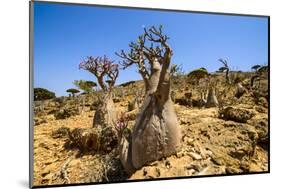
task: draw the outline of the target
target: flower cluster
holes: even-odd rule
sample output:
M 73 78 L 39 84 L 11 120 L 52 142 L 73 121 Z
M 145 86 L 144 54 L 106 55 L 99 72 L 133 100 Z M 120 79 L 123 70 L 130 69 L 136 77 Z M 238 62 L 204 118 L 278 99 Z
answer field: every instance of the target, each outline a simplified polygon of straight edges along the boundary
M 126 116 L 124 112 L 122 112 L 117 120 L 114 125 L 119 137 L 120 137 L 120 139 L 122 138 L 124 131 L 128 126 L 128 122 L 129 120 L 127 116 Z
M 102 57 L 98 56 L 96 57 L 90 56 L 88 57 L 79 64 L 79 69 L 83 69 L 88 71 L 96 76 L 99 84 L 103 90 L 111 89 L 114 85 L 119 73 L 119 71 L 118 64 L 116 64 L 106 56 L 105 55 Z M 105 85 L 104 81 L 105 77 L 104 79 L 105 76 L 111 82 L 108 82 L 108 86 Z

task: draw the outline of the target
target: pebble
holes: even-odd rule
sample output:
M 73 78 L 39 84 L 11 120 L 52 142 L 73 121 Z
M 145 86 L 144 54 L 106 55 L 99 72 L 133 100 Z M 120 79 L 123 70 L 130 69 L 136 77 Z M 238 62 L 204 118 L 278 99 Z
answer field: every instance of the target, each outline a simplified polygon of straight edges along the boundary
M 167 169 L 171 168 L 171 165 L 169 161 L 167 161 L 166 160 L 165 165 Z
M 193 159 L 197 160 L 201 160 L 202 158 L 202 156 L 194 152 L 189 152 L 188 155 L 190 155 Z

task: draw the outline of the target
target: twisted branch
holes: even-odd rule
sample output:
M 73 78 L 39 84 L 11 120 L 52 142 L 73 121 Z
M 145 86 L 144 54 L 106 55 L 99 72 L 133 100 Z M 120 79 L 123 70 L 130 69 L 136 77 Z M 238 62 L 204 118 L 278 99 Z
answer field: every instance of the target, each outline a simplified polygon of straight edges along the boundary
M 98 57 L 100 56 L 95 57 L 91 56 L 87 57 L 87 59 L 81 62 L 79 66 L 79 69 L 82 69 L 86 70 L 95 75 L 101 88 L 106 91 L 107 90 L 111 90 L 111 89 L 114 85 L 119 74 L 118 64 L 114 64 L 114 62 L 104 55 L 103 57 Z M 107 81 L 108 86 L 106 85 L 104 80 L 105 78 L 106 76 L 108 79 L 108 83 Z

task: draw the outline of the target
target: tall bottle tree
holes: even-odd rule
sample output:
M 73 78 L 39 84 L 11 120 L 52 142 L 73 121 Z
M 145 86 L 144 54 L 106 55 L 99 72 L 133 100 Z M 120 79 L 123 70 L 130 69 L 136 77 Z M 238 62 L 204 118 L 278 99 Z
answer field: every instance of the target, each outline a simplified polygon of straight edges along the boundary
M 127 54 L 122 49 L 121 53 L 117 53 L 117 55 L 123 58 L 122 67 L 126 68 L 133 65 L 137 66 L 139 72 L 144 80 L 146 93 L 145 98 L 135 123 L 130 141 L 122 139 L 120 155 L 122 164 L 129 173 L 149 162 L 157 160 L 172 155 L 178 151 L 180 144 L 180 130 L 170 93 L 170 64 L 173 53 L 171 48 L 168 43 L 168 36 L 162 33 L 162 25 L 159 28 L 153 27 L 144 30 L 144 34 L 138 37 L 137 42 L 133 42 L 129 44 L 130 50 Z

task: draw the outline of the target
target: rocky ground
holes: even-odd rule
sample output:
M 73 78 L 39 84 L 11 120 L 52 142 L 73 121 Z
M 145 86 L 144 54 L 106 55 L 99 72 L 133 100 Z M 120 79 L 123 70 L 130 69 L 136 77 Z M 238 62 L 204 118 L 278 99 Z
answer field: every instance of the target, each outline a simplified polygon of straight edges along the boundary
M 118 158 L 117 150 L 113 149 L 109 152 L 89 151 L 85 152 L 73 147 L 69 143 L 68 132 L 78 128 L 92 128 L 94 110 L 88 105 L 86 99 L 86 106 L 78 111 L 70 111 L 69 116 L 63 117 L 66 113 L 59 111 L 53 111 L 57 106 L 55 102 L 51 101 L 44 108 L 44 113 L 40 113 L 36 112 L 35 116 L 34 137 L 34 186 L 45 185 L 76 183 L 117 181 L 124 180 L 147 179 L 173 177 L 180 177 L 206 175 L 220 175 L 242 173 L 264 172 L 268 171 L 268 105 L 265 99 L 259 99 L 258 102 L 247 93 L 244 96 L 222 110 L 216 107 L 212 108 L 189 107 L 180 103 L 174 104 L 179 121 L 182 134 L 182 146 L 180 151 L 176 154 L 158 161 L 152 162 L 138 170 L 131 175 L 126 175 Z M 133 127 L 137 109 L 128 112 L 128 102 L 132 101 L 132 96 L 126 96 L 114 101 L 118 111 L 126 111 L 131 118 L 129 124 L 129 128 Z M 177 96 L 181 96 L 182 90 L 176 90 Z M 133 91 L 130 87 L 129 91 Z

